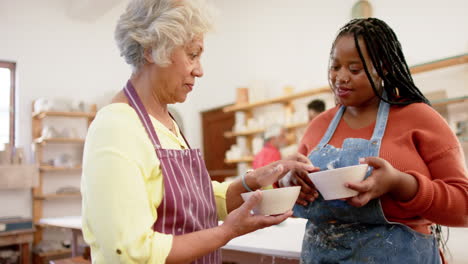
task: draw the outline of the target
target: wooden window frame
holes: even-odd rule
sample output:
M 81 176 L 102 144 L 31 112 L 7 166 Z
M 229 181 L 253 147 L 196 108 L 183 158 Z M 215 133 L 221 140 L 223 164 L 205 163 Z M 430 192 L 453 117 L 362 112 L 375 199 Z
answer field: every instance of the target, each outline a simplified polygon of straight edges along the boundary
M 16 77 L 16 64 L 15 62 L 5 61 L 0 61 L 0 68 L 6 68 L 10 69 L 10 81 L 11 79 L 10 86 L 10 111 L 9 124 L 10 122 L 9 131 L 9 143 L 11 146 L 15 146 L 15 109 L 16 111 L 15 103 L 15 99 Z

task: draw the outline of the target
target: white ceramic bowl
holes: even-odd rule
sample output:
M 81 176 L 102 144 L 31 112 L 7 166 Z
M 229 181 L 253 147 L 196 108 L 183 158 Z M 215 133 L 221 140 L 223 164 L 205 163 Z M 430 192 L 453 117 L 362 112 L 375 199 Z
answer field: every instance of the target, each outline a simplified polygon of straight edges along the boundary
M 345 183 L 357 183 L 363 180 L 365 177 L 368 166 L 367 164 L 362 164 L 358 165 L 345 167 L 323 171 L 315 172 L 307 174 L 311 180 L 314 184 L 317 189 L 321 194 L 325 200 L 330 200 L 346 198 L 354 196 L 358 194 L 358 192 L 351 189 L 345 187 Z
M 286 187 L 274 189 L 265 190 L 261 190 L 263 199 L 253 210 L 254 214 L 259 215 L 275 215 L 284 213 L 293 208 L 294 205 L 299 195 L 301 187 L 299 186 L 294 186 L 290 187 Z M 247 201 L 254 192 L 249 192 L 243 193 L 241 195 L 244 201 Z

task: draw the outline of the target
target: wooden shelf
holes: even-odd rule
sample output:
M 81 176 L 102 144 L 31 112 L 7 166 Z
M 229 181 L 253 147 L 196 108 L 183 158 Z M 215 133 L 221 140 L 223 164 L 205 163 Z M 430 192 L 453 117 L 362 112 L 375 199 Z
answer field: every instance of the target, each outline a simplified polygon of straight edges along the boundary
M 38 256 L 42 258 L 49 258 L 57 256 L 70 254 L 71 256 L 71 249 L 63 249 L 59 250 L 55 250 L 51 251 L 43 252 L 38 253 Z
M 468 96 L 460 96 L 462 97 L 457 97 L 444 99 L 436 100 L 432 101 L 431 103 L 433 107 L 438 107 L 447 105 L 451 104 L 460 103 L 468 101 Z M 229 131 L 224 133 L 225 138 L 230 138 L 240 136 L 247 136 L 255 134 L 263 133 L 265 129 L 257 129 L 253 130 L 249 130 L 237 132 Z M 303 127 L 307 126 L 308 122 L 304 122 L 302 123 L 298 123 L 294 124 L 286 125 L 286 128 L 291 129 L 296 128 Z
M 3 232 L 0 233 L 0 236 L 5 236 L 14 235 L 23 234 L 34 233 L 36 231 L 33 227 L 32 229 L 21 229 L 9 231 Z M 4 246 L 2 245 L 0 244 L 0 246 Z
M 258 129 L 254 130 L 248 130 L 244 131 L 236 132 L 229 131 L 224 133 L 224 135 L 226 138 L 230 138 L 240 136 L 245 136 L 262 133 L 264 132 L 264 129 Z
M 45 172 L 63 171 L 72 171 L 81 170 L 82 168 L 82 166 L 70 167 L 61 167 L 46 165 L 42 165 L 39 167 L 40 171 Z
M 251 162 L 253 161 L 253 157 L 251 156 L 246 156 L 248 157 L 244 157 L 240 159 L 232 160 L 226 160 L 225 158 L 225 163 L 230 164 L 238 163 L 247 162 Z
M 36 138 L 34 141 L 34 143 L 38 144 L 53 143 L 84 143 L 85 140 L 81 138 L 50 138 L 44 139 L 40 138 Z
M 468 54 L 463 54 L 461 55 L 455 56 L 438 60 L 425 63 L 416 65 L 410 67 L 410 72 L 413 74 L 425 72 L 434 70 L 447 67 L 468 63 Z
M 81 197 L 81 195 L 80 193 L 76 193 L 58 194 L 53 193 L 51 194 L 47 194 L 35 196 L 34 197 L 35 200 L 54 200 L 66 198 L 77 198 Z
M 309 96 L 311 96 L 323 93 L 330 93 L 331 91 L 329 86 L 325 86 L 327 87 L 323 87 L 316 89 L 312 90 L 308 90 L 285 96 L 278 97 L 251 103 L 238 105 L 233 105 L 223 108 L 223 112 L 241 111 L 245 111 L 254 108 L 271 104 L 280 103 L 286 103 L 291 101 L 297 99 Z
M 303 127 L 307 126 L 310 123 L 306 122 L 300 122 L 302 123 L 298 123 L 287 125 L 286 126 L 287 129 L 291 129 Z
M 33 118 L 42 119 L 46 117 L 63 117 L 82 118 L 94 118 L 96 114 L 95 112 L 64 112 L 50 111 L 46 111 L 48 112 L 44 112 L 34 113 L 32 114 Z
M 229 131 L 224 133 L 224 135 L 226 138 L 230 138 L 240 136 L 248 136 L 250 135 L 263 133 L 266 130 L 264 129 L 256 129 L 254 130 L 248 130 L 244 131 L 236 132 Z M 303 127 L 307 126 L 308 122 L 304 122 L 300 123 L 297 123 L 284 126 L 288 129 L 292 129 L 296 128 Z
M 279 103 L 286 103 L 296 99 L 308 96 L 311 96 L 323 93 L 330 93 L 331 91 L 330 86 L 327 86 L 316 89 L 304 91 L 286 96 L 283 96 L 269 99 L 240 105 L 236 104 L 228 106 L 222 109 L 224 112 L 239 111 L 245 111 L 254 108 L 270 104 Z M 455 56 L 425 63 L 412 66 L 410 68 L 411 73 L 415 74 L 452 66 L 468 63 L 468 54 L 464 54 Z
M 459 103 L 463 102 L 468 101 L 468 96 L 462 96 L 460 97 L 449 98 L 445 99 L 435 100 L 431 102 L 432 106 L 435 107 L 443 106 L 456 103 Z

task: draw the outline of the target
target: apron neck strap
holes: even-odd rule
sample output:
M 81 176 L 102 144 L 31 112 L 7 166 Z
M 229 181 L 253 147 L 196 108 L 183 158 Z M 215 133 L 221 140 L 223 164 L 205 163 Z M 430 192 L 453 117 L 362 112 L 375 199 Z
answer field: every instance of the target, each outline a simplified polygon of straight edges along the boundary
M 322 138 L 318 146 L 318 148 L 321 148 L 325 146 L 329 142 L 333 135 L 340 121 L 345 109 L 346 108 L 342 105 L 339 109 L 330 123 L 328 128 L 325 134 Z
M 179 132 L 187 145 L 188 148 L 191 149 L 191 147 L 184 135 L 182 131 L 179 129 Z M 168 111 L 169 114 L 172 119 L 176 123 L 178 127 L 180 128 L 172 114 Z
M 149 116 L 141 100 L 129 79 L 126 85 L 124 88 L 124 92 L 127 97 L 130 104 L 134 109 L 139 117 L 146 130 L 149 137 L 153 144 L 156 149 L 160 149 L 161 145 Z
M 383 137 L 385 132 L 388 119 L 389 112 L 390 106 L 389 104 L 382 100 L 381 99 L 379 106 L 376 123 L 374 129 L 371 141 L 381 141 Z
M 390 105 L 381 99 L 379 106 L 377 115 L 376 122 L 371 140 L 372 142 L 379 143 L 382 139 L 384 135 L 386 128 L 389 113 Z M 336 113 L 329 126 L 324 136 L 319 143 L 318 148 L 322 148 L 329 142 L 333 135 L 340 121 L 345 110 L 345 106 L 341 106 L 337 113 Z M 386 98 L 386 94 L 384 91 L 383 97 Z
M 124 88 L 124 92 L 128 99 L 131 107 L 135 110 L 146 130 L 155 148 L 160 149 L 161 145 L 158 137 L 155 130 L 148 113 L 130 80 L 128 80 L 126 85 Z M 179 131 L 183 138 L 189 149 L 191 148 L 182 131 Z M 177 124 L 171 113 L 169 112 L 171 119 Z

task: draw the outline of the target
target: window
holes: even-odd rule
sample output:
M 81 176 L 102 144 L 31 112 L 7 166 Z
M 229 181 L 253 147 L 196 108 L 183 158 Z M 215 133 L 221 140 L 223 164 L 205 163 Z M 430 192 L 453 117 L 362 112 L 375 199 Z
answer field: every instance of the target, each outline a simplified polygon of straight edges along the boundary
M 3 149 L 5 143 L 9 143 L 14 146 L 15 124 L 15 119 L 14 121 L 15 113 L 15 74 L 16 64 L 11 62 L 6 62 L 0 61 L 0 149 Z

